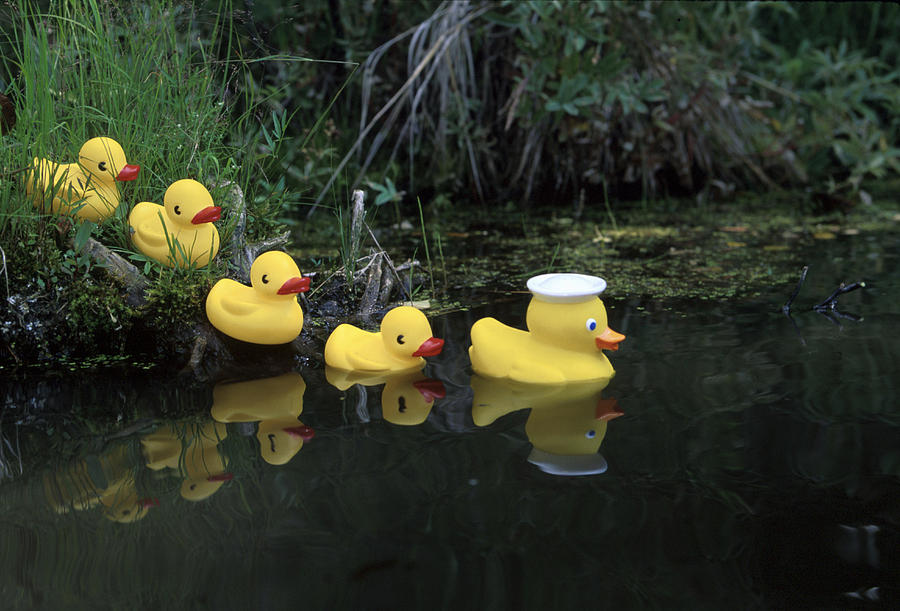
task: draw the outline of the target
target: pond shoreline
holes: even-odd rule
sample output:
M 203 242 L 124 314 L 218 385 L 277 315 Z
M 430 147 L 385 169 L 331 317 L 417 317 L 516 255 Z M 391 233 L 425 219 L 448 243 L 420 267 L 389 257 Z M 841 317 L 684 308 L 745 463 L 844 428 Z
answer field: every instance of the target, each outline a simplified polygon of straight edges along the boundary
M 515 298 L 531 275 L 553 271 L 573 271 L 602 275 L 610 284 L 604 299 L 611 304 L 636 297 L 644 301 L 728 301 L 778 292 L 787 301 L 808 258 L 841 241 L 862 241 L 900 232 L 900 215 L 895 208 L 870 206 L 844 214 L 812 215 L 770 202 L 764 205 L 730 204 L 667 212 L 647 212 L 635 206 L 618 211 L 612 220 L 605 211 L 590 209 L 576 219 L 557 208 L 547 212 L 532 208 L 516 227 L 501 209 L 464 216 L 456 212 L 434 213 L 425 232 L 434 252 L 442 253 L 422 262 L 423 233 L 410 227 L 379 229 L 380 240 L 395 260 L 422 261 L 415 276 L 401 279 L 407 285 L 392 294 L 412 293 L 430 315 L 446 313 L 494 300 Z M 307 236 L 298 247 L 287 246 L 292 255 L 327 286 L 315 286 L 315 299 L 302 299 L 306 320 L 301 336 L 285 346 L 261 347 L 231 340 L 211 327 L 203 314 L 203 301 L 212 279 L 190 274 L 174 278 L 164 299 L 150 292 L 149 305 L 137 308 L 122 303 L 122 286 L 101 275 L 72 281 L 68 289 L 43 290 L 34 282 L 6 297 L 8 306 L 0 324 L 0 367 L 4 372 L 97 369 L 122 364 L 214 380 L 238 362 L 266 363 L 270 354 L 316 363 L 329 330 L 348 320 L 372 326 L 394 302 L 377 304 L 369 316 L 357 316 L 362 289 L 352 292 L 335 266 L 340 258 L 313 268 L 314 258 L 306 253 L 328 248 L 321 238 Z M 862 278 L 833 278 L 832 284 L 856 282 Z M 73 334 L 73 316 L 82 323 Z M 74 304 L 69 295 L 81 297 Z

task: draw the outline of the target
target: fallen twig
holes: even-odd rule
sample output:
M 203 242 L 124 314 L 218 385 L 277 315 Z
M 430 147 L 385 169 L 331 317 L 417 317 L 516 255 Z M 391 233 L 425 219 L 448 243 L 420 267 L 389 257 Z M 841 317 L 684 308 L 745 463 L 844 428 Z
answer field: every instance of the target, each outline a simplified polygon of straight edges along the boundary
M 804 266 L 801 271 L 801 275 L 797 285 L 793 293 L 788 300 L 784 305 L 782 309 L 785 314 L 789 316 L 791 305 L 799 293 L 800 290 L 805 281 L 808 271 L 808 266 Z
M 837 304 L 837 298 L 841 295 L 866 286 L 864 281 L 861 281 L 846 285 L 842 282 L 828 298 L 813 307 L 815 311 L 834 310 Z
M 824 316 L 831 322 L 841 328 L 840 319 L 848 320 L 859 323 L 863 318 L 852 314 L 842 313 L 836 309 L 837 303 L 837 298 L 841 295 L 866 286 L 865 282 L 861 281 L 846 285 L 842 282 L 826 299 L 811 308 Z M 790 321 L 802 344 L 806 346 L 806 341 L 800 332 L 799 328 L 791 315 L 791 306 L 804 283 L 808 272 L 808 266 L 804 266 L 801 271 L 801 276 L 793 293 L 781 309 Z

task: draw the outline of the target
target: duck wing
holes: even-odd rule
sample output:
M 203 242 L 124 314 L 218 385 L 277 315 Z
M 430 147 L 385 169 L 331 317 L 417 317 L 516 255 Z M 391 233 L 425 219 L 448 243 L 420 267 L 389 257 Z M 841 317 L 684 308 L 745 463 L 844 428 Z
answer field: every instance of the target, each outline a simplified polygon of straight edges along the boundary
M 354 370 L 367 371 L 383 371 L 387 368 L 384 363 L 366 357 L 354 351 L 348 351 L 346 355 L 347 360 Z
M 248 316 L 258 312 L 261 304 L 240 298 L 225 298 L 220 301 L 221 308 L 229 314 L 235 316 Z
M 162 207 L 150 202 L 139 202 L 132 211 L 129 220 L 132 227 L 146 245 L 155 248 L 162 248 L 167 247 L 166 231 L 164 229 L 164 219 L 160 216 L 165 213 Z M 173 239 L 174 235 L 169 231 L 169 240 Z
M 508 376 L 511 380 L 519 382 L 528 383 L 558 384 L 567 382 L 566 376 L 556 367 L 538 360 L 525 357 L 519 357 L 513 361 L 509 370 Z

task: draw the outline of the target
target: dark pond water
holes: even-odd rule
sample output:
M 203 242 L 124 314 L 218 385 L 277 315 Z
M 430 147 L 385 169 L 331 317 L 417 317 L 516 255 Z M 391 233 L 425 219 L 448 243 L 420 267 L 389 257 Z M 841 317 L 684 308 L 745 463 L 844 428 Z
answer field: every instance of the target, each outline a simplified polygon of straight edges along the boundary
M 900 463 L 898 242 L 859 236 L 830 246 L 827 260 L 810 259 L 810 276 L 795 304 L 793 323 L 779 309 L 794 287 L 774 287 L 770 298 L 754 302 L 649 303 L 607 298 L 611 326 L 629 337 L 611 359 L 618 372 L 607 388 L 536 394 L 472 381 L 466 351 L 470 325 L 485 314 L 521 326 L 528 297 L 524 296 L 434 319 L 435 334 L 448 340 L 443 354 L 430 360 L 424 375 L 443 384 L 443 398 L 417 403 L 413 377 L 339 391 L 320 369 L 295 368 L 282 378 L 242 386 L 184 387 L 182 382 L 132 374 L 6 379 L 0 446 L 0 588 L 4 608 L 398 609 L 747 608 L 897 608 L 900 593 Z M 869 287 L 841 297 L 839 310 L 864 317 L 861 322 L 804 311 L 841 282 L 865 278 Z M 608 415 L 620 409 L 621 417 L 597 421 L 598 407 Z M 117 413 L 116 423 L 92 416 Z

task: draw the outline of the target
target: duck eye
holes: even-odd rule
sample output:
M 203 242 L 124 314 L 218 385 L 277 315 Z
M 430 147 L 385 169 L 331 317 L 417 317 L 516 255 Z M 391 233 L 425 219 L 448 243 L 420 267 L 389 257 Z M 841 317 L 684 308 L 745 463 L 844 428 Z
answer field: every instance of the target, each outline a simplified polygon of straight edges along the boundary
M 597 328 L 597 323 L 595 319 L 591 318 L 588 318 L 585 324 L 587 330 L 589 331 L 593 331 Z
M 398 335 L 396 340 L 398 344 L 403 344 L 405 343 L 404 336 L 401 334 L 402 335 Z
M 398 411 L 401 413 L 405 413 L 407 409 L 405 398 L 406 397 L 400 396 L 398 400 Z
M 592 439 L 596 436 L 596 432 L 593 430 L 589 430 L 585 435 L 587 439 Z
M 180 215 L 181 214 L 179 205 L 175 205 L 173 209 L 174 213 L 178 215 Z
M 99 170 L 105 172 L 107 169 L 107 165 L 105 161 L 101 161 L 98 165 Z
M 260 280 L 265 284 L 268 284 L 269 282 L 268 277 L 265 273 Z

